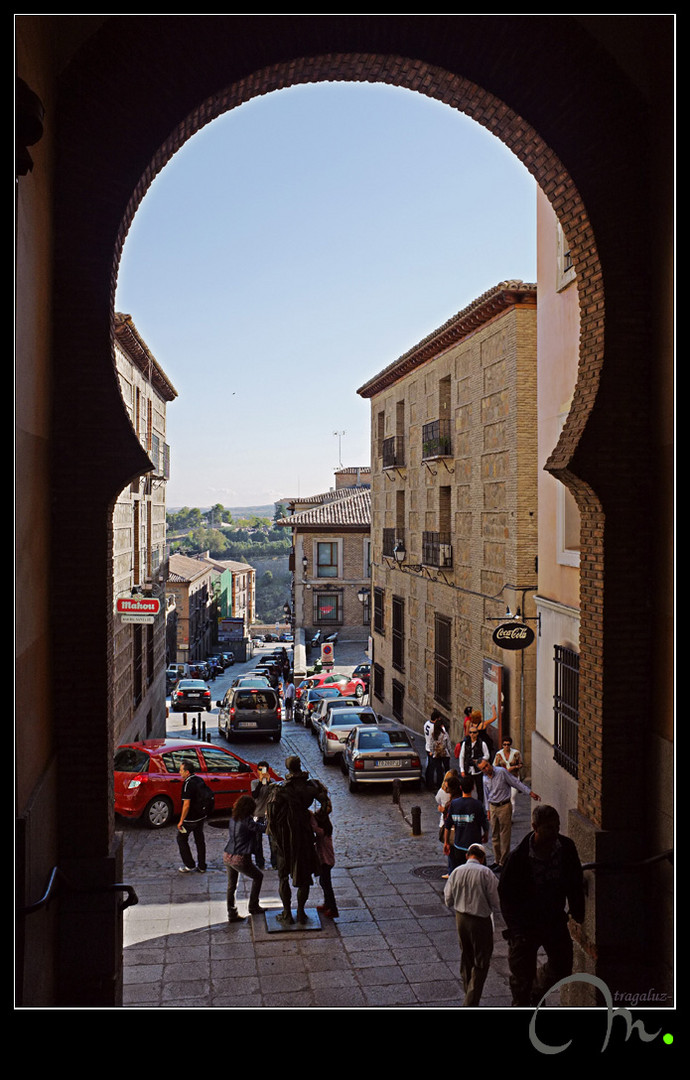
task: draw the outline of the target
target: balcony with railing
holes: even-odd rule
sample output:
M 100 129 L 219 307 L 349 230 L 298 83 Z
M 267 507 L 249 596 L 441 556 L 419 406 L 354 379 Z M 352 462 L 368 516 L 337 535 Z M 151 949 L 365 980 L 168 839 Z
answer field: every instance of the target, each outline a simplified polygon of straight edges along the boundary
M 392 436 L 383 440 L 382 447 L 382 464 L 384 469 L 391 468 L 400 467 L 405 465 L 405 441 L 403 436 Z
M 450 420 L 437 420 L 423 425 L 422 432 L 422 460 L 451 456 L 452 446 Z
M 423 565 L 441 568 L 449 568 L 453 566 L 452 549 L 449 533 L 424 531 L 422 535 L 422 561 Z
M 382 531 L 382 556 L 393 558 L 394 556 L 394 550 L 397 539 L 397 530 L 394 528 L 384 528 Z

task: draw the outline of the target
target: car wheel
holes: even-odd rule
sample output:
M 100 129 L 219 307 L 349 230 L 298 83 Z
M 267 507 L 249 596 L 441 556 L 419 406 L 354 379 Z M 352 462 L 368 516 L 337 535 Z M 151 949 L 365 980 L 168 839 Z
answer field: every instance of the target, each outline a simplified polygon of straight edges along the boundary
M 341 771 L 344 776 L 348 776 L 348 769 L 343 755 L 341 755 L 340 763 Z
M 362 686 L 361 685 L 357 685 L 355 689 L 355 696 L 359 699 L 361 699 L 364 695 L 364 690 Z
M 330 764 L 331 760 L 326 754 L 326 753 L 322 751 L 322 761 L 324 765 L 328 765 Z
M 146 826 L 152 829 L 162 828 L 169 824 L 173 815 L 173 805 L 171 800 L 167 796 L 161 795 L 155 797 L 147 806 L 144 812 L 143 819 Z
M 277 743 L 280 742 L 282 733 L 281 731 L 277 731 L 271 736 L 272 740 Z
M 359 790 L 359 785 L 354 779 L 350 778 L 348 786 L 351 793 L 357 793 Z

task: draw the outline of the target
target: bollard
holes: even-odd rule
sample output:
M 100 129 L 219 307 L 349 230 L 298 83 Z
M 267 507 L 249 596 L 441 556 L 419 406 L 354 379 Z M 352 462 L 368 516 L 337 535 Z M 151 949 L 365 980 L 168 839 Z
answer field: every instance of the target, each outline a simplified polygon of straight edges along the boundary
M 196 714 L 194 714 L 192 720 L 191 735 L 196 738 L 196 723 L 197 719 Z
M 183 714 L 183 726 L 187 727 L 187 716 L 186 712 L 184 713 Z
M 401 782 L 399 778 L 394 778 L 392 785 L 392 800 L 394 804 L 399 805 L 400 801 L 401 787 Z
M 421 809 L 418 805 L 411 808 L 412 826 L 412 836 L 421 836 Z
M 200 738 L 202 741 L 206 741 L 206 720 L 200 722 Z

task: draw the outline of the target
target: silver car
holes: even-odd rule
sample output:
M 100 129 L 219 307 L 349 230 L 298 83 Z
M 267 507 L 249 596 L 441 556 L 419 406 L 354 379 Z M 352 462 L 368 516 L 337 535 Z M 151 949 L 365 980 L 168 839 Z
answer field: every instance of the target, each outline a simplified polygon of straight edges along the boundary
M 377 714 L 368 706 L 358 708 L 332 709 L 320 728 L 318 741 L 321 750 L 323 763 L 330 764 L 342 755 L 346 741 L 353 728 L 364 727 L 376 727 L 378 720 Z
M 350 792 L 358 791 L 359 784 L 389 782 L 397 779 L 403 782 L 412 784 L 416 790 L 421 786 L 422 770 L 421 761 L 408 732 L 398 724 L 383 721 L 375 727 L 363 727 L 353 728 L 348 737 L 343 751 L 342 764 L 343 772 L 348 776 Z
M 354 697 L 344 697 L 341 695 L 330 697 L 326 697 L 316 703 L 315 707 L 312 712 L 308 715 L 308 721 L 307 726 L 311 728 L 312 733 L 319 738 L 321 727 L 327 719 L 332 709 L 343 709 L 356 708 L 361 711 L 362 707 L 361 699 Z

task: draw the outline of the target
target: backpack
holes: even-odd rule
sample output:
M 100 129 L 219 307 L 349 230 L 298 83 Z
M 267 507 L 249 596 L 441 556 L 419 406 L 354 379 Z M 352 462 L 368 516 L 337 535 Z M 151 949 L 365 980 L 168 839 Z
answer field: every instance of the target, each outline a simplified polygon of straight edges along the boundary
M 213 791 L 204 781 L 199 778 L 200 784 L 198 788 L 198 805 L 199 813 L 205 818 L 209 817 L 214 810 L 215 802 L 215 797 Z

